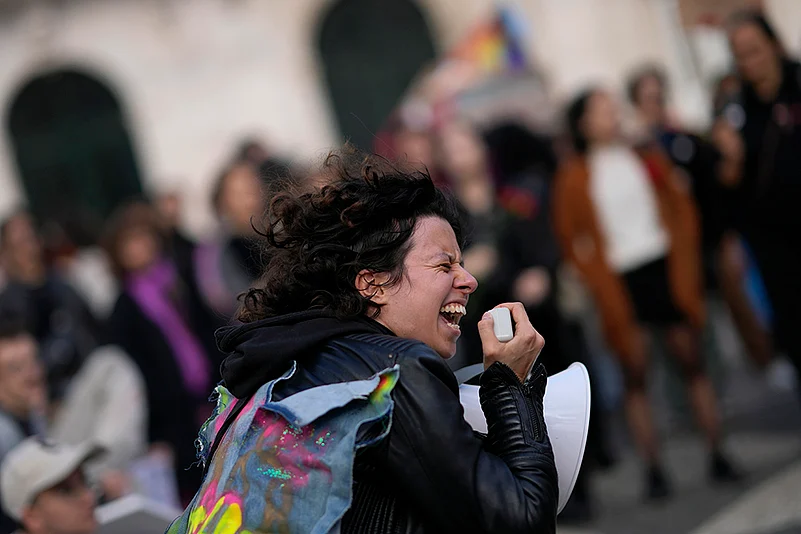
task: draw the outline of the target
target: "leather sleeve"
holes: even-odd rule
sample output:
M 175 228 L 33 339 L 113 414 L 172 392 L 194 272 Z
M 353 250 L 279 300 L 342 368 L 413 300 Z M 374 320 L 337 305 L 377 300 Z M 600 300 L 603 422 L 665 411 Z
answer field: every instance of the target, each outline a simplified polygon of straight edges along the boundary
M 427 347 L 418 346 L 400 359 L 400 379 L 393 393 L 395 404 L 392 426 L 388 441 L 387 461 L 392 480 L 400 484 L 398 493 L 408 498 L 410 506 L 424 523 L 435 531 L 470 533 L 555 533 L 558 496 L 557 473 L 542 413 L 542 397 L 545 386 L 545 376 L 541 366 L 525 386 L 508 367 L 496 363 L 483 375 L 480 393 L 482 405 L 487 418 L 489 432 L 486 442 L 477 437 L 464 419 L 455 378 L 443 360 Z

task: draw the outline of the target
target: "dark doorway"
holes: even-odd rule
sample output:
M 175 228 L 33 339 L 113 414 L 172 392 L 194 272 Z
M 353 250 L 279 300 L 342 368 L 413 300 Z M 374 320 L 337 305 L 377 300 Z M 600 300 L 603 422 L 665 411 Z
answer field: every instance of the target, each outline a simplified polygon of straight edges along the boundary
M 373 136 L 394 109 L 416 75 L 424 65 L 435 57 L 435 51 L 428 25 L 416 5 L 411 0 L 338 0 L 322 20 L 319 36 L 319 49 L 332 102 L 342 136 L 361 148 L 372 149 Z
M 19 173 L 33 214 L 41 220 L 62 216 L 66 213 L 80 213 L 102 220 L 122 201 L 141 194 L 139 174 L 127 128 L 116 95 L 100 81 L 86 74 L 70 70 L 63 70 L 40 75 L 25 83 L 11 102 L 7 123 Z

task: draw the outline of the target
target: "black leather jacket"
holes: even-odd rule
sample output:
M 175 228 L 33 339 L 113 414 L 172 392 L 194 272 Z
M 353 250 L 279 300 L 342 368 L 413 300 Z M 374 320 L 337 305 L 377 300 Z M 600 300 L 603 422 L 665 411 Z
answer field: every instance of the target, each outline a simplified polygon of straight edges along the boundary
M 423 343 L 386 335 L 367 333 L 347 335 L 328 341 L 310 355 L 298 360 L 298 372 L 273 393 L 276 400 L 315 386 L 366 378 L 396 364 L 400 366 L 399 380 L 392 394 L 395 402 L 389 436 L 378 445 L 360 452 L 355 461 L 353 503 L 342 522 L 342 533 L 429 533 L 433 532 L 526 534 L 555 532 L 558 494 L 557 473 L 543 417 L 542 401 L 546 383 L 545 369 L 538 365 L 527 384 L 521 384 L 510 368 L 498 363 L 491 366 L 481 377 L 480 399 L 488 424 L 488 436 L 477 435 L 464 420 L 455 377 L 441 357 Z

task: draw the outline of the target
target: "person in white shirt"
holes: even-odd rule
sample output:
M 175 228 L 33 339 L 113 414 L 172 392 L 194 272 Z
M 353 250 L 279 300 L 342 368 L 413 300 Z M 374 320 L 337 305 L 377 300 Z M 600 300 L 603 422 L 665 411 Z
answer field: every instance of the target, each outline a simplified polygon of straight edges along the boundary
M 562 164 L 555 181 L 554 202 L 554 226 L 566 258 L 577 268 L 594 298 L 610 348 L 619 356 L 626 383 L 626 410 L 629 424 L 646 463 L 646 494 L 648 498 L 661 498 L 670 495 L 670 485 L 661 465 L 657 436 L 646 392 L 648 358 L 647 331 L 655 329 L 663 330 L 670 355 L 678 364 L 684 376 L 693 410 L 710 450 L 709 476 L 716 481 L 738 479 L 738 474 L 720 450 L 721 432 L 715 391 L 703 368 L 700 346 L 700 334 L 704 323 L 703 292 L 698 220 L 688 184 L 677 173 L 659 147 L 651 146 L 635 149 L 623 139 L 617 106 L 611 96 L 598 88 L 581 93 L 568 108 L 567 121 L 576 153 Z

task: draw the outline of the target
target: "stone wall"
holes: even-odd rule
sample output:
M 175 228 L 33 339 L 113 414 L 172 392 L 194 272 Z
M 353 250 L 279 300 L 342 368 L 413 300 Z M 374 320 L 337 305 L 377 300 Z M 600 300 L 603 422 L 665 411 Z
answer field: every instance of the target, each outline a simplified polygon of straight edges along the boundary
M 56 2 L 28 0 L 5 13 L 0 25 L 0 107 L 4 126 L 13 97 L 30 77 L 54 68 L 73 67 L 94 75 L 116 92 L 125 113 L 145 187 L 152 191 L 179 189 L 185 196 L 187 225 L 194 234 L 207 232 L 213 227 L 208 198 L 210 183 L 232 148 L 243 136 L 257 136 L 282 153 L 301 158 L 318 155 L 339 141 L 315 51 L 318 26 L 332 0 L 92 0 Z M 693 75 L 671 2 L 656 0 L 509 0 L 524 16 L 530 31 L 529 52 L 546 74 L 549 87 L 560 103 L 582 85 L 596 81 L 618 88 L 626 72 L 647 60 L 664 63 L 674 81 L 674 101 L 682 117 L 701 122 L 706 111 L 705 93 Z M 418 0 L 440 51 L 449 48 L 496 4 L 491 0 Z M 23 201 L 6 128 L 0 134 L 0 216 Z M 799 11 L 797 0 L 772 0 L 772 15 Z

